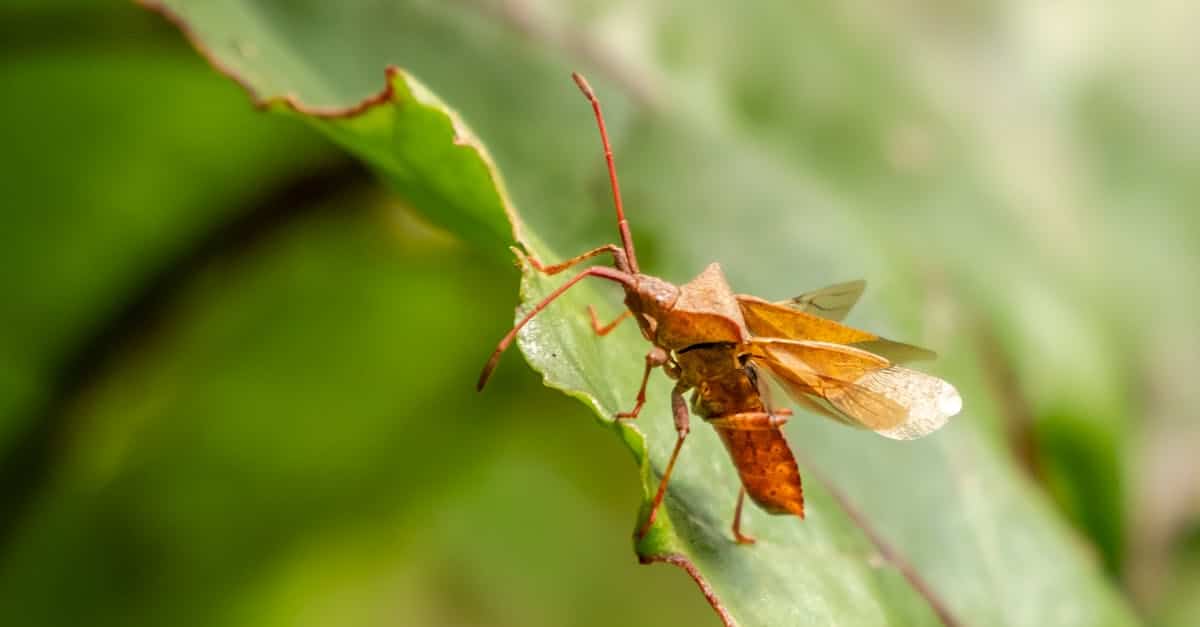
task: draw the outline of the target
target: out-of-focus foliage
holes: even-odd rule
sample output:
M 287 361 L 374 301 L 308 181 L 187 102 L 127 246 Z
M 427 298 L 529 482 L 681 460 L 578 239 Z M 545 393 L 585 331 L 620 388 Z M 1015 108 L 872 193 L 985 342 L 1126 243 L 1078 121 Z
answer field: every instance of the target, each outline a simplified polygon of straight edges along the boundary
M 1195 10 L 1168 6 L 980 5 L 766 4 L 478 2 L 187 3 L 272 93 L 294 92 L 312 105 L 344 106 L 381 89 L 385 63 L 403 64 L 460 111 L 493 153 L 530 227 L 560 255 L 610 240 L 613 232 L 593 126 L 566 72 L 588 70 L 606 102 L 644 267 L 679 281 L 717 259 L 739 289 L 775 298 L 860 275 L 872 286 L 853 322 L 940 349 L 939 371 L 963 390 L 968 410 L 931 441 L 896 445 L 798 416 L 788 433 L 811 465 L 824 469 L 972 625 L 1119 622 L 1124 612 L 1098 573 L 1102 566 L 1163 624 L 1187 624 L 1195 560 L 1171 558 L 1175 541 L 1196 517 L 1196 399 L 1197 213 L 1197 86 L 1189 71 Z M 633 566 L 626 550 L 637 481 L 621 450 L 509 358 L 484 398 L 467 392 L 480 359 L 504 328 L 517 279 L 495 262 L 505 243 L 465 233 L 475 250 L 423 229 L 355 178 L 245 247 L 212 255 L 173 285 L 162 309 L 80 381 L 64 375 L 89 358 L 90 339 L 198 242 L 296 177 L 320 176 L 339 156 L 297 125 L 247 110 L 244 97 L 199 62 L 168 28 L 128 7 L 79 9 L 65 2 L 2 10 L 5 40 L 3 272 L 5 349 L 0 356 L 0 440 L 9 459 L 1 486 L 33 491 L 0 541 L 0 599 L 21 601 L 30 623 L 138 623 L 665 624 L 714 620 L 682 574 Z M 707 481 L 732 498 L 732 473 L 702 429 L 683 458 L 671 523 L 702 511 L 694 538 L 723 538 L 729 505 L 691 487 Z M 605 389 L 590 388 L 606 412 L 631 395 L 641 347 L 629 332 L 604 342 Z M 660 394 L 641 422 L 657 462 L 670 442 Z M 751 513 L 750 525 L 773 542 L 816 526 Z M 612 299 L 595 289 L 551 315 L 570 322 L 583 301 Z M 713 561 L 709 576 L 740 572 Z

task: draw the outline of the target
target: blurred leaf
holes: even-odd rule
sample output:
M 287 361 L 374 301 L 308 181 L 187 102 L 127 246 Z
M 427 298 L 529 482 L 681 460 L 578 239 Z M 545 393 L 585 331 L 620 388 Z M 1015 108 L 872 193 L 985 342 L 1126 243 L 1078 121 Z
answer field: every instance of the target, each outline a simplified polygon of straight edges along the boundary
M 1161 573 L 1160 581 L 1164 583 L 1165 590 L 1160 591 L 1162 598 L 1153 615 L 1152 625 L 1164 627 L 1183 627 L 1196 624 L 1200 619 L 1200 560 L 1200 527 L 1194 527 L 1184 531 L 1171 548 L 1171 556 L 1160 566 L 1167 572 Z
M 594 81 L 607 104 L 635 226 L 643 248 L 645 266 L 680 280 L 710 260 L 722 261 L 737 289 L 779 298 L 834 281 L 866 275 L 889 286 L 894 319 L 912 315 L 947 287 L 928 289 L 930 267 L 910 265 L 914 252 L 939 243 L 929 257 L 961 270 L 953 283 L 1000 285 L 1039 270 L 1035 258 L 997 278 L 976 261 L 1025 241 L 1012 216 L 998 210 L 941 221 L 945 200 L 968 201 L 965 185 L 936 200 L 937 187 L 907 189 L 908 198 L 935 197 L 920 220 L 833 211 L 832 207 L 878 207 L 892 190 L 885 184 L 856 199 L 841 186 L 818 183 L 838 172 L 815 170 L 807 161 L 782 154 L 775 142 L 795 136 L 748 129 L 719 116 L 724 105 L 690 97 L 686 114 L 622 100 L 603 81 Z M 546 260 L 562 257 L 532 240 L 534 232 L 563 252 L 593 244 L 605 217 L 602 169 L 586 108 L 567 80 L 560 49 L 542 45 L 555 39 L 533 28 L 534 42 L 470 9 L 438 3 L 362 4 L 193 2 L 165 2 L 182 15 L 220 63 L 262 95 L 293 94 L 309 107 L 349 107 L 371 94 L 380 67 L 395 62 L 415 72 L 460 108 L 496 154 L 530 226 L 524 241 Z M 1087 553 L 1038 493 L 975 425 L 999 423 L 976 358 L 964 349 L 945 352 L 944 373 L 963 390 L 968 410 L 943 433 L 915 444 L 890 442 L 815 421 L 793 420 L 792 441 L 855 501 L 961 616 L 985 625 L 1114 625 L 1134 622 Z M 714 435 L 700 428 L 684 451 L 662 521 L 639 549 L 652 556 L 675 551 L 689 555 L 732 613 L 748 624 L 795 623 L 792 611 L 814 620 L 912 623 L 932 620 L 928 610 L 893 570 L 873 568 L 872 551 L 825 492 L 809 480 L 812 514 L 806 522 L 751 514 L 747 526 L 764 541 L 752 549 L 732 546 L 725 531 L 737 482 Z M 552 307 L 521 339 L 528 358 L 554 384 L 588 401 L 604 421 L 631 400 L 645 346 L 631 328 L 598 342 L 580 315 L 583 305 L 608 299 L 595 287 L 582 287 Z M 347 119 L 314 122 L 382 170 L 426 212 L 462 211 L 449 178 L 436 179 L 437 194 L 412 183 L 416 154 L 390 163 L 378 146 L 398 151 L 388 127 L 409 115 L 397 101 L 368 111 L 360 128 Z M 656 393 L 637 426 L 613 425 L 639 458 L 646 449 L 642 487 L 649 493 L 673 440 L 663 391 Z M 841 77 L 840 98 L 906 101 L 919 114 L 923 97 L 919 84 L 905 85 L 886 70 L 872 75 L 888 87 Z M 793 24 L 840 33 L 836 15 L 810 21 L 746 12 L 762 17 L 750 31 L 763 47 L 794 40 Z M 472 205 L 470 213 L 439 217 L 479 243 L 503 231 Z M 946 174 L 957 174 L 962 163 L 976 166 L 954 181 L 977 181 L 986 174 L 977 155 L 945 154 Z M 939 348 L 971 345 L 968 329 L 952 324 L 937 328 Z M 853 37 L 828 41 L 831 47 L 859 54 L 888 69 L 886 49 L 856 49 Z M 881 134 L 905 121 L 888 117 L 868 132 L 856 152 L 877 150 Z M 855 158 L 838 161 L 852 170 L 840 183 L 891 180 L 854 170 Z M 758 73 L 749 87 L 772 98 L 775 72 Z M 533 275 L 522 284 L 525 299 L 545 294 L 550 283 Z M 498 216 L 504 194 L 497 190 L 473 201 Z M 463 179 L 478 189 L 480 154 Z M 419 89 L 412 89 L 421 111 L 438 106 Z M 453 140 L 451 116 L 443 114 L 441 140 Z M 750 113 L 769 99 L 749 93 Z M 987 233 L 988 238 L 954 238 L 957 231 Z M 690 28 L 689 13 L 671 22 L 680 30 Z M 893 168 L 893 161 L 878 159 L 871 168 Z M 877 313 L 878 327 L 897 326 Z
M 0 449 L 7 452 L 11 439 L 33 419 L 34 408 L 55 394 L 53 376 L 102 320 L 112 315 L 158 267 L 190 246 L 199 234 L 231 217 L 243 199 L 295 169 L 311 168 L 332 156 L 324 142 L 288 120 L 265 120 L 232 96 L 236 91 L 183 49 L 140 56 L 126 52 L 88 48 L 88 41 L 74 41 L 71 45 L 31 54 L 5 56 L 0 63 L 8 95 L 0 103 L 4 119 L 24 121 L 0 126 L 0 138 L 10 156 L 0 174 L 8 205 L 4 214 L 5 245 L 0 248 L 0 289 L 13 296 L 0 310 Z M 80 72 L 80 58 L 87 58 L 87 72 Z M 25 128 L 37 121 L 38 133 Z
M 449 486 L 472 480 L 486 457 L 492 433 L 506 422 L 474 412 L 475 398 L 454 393 L 475 367 L 456 357 L 475 348 L 480 331 L 471 311 L 456 305 L 469 298 L 496 304 L 505 298 L 500 286 L 479 289 L 478 260 L 459 254 L 444 242 L 413 237 L 381 211 L 364 211 L 371 199 L 351 197 L 281 231 L 252 256 L 218 259 L 182 288 L 161 330 L 111 367 L 72 404 L 70 441 L 60 443 L 55 477 L 0 565 L 0 595 L 10 606 L 18 600 L 27 624 L 210 624 L 298 548 L 327 532 L 381 518 L 413 520 L 406 533 L 420 541 L 424 504 Z M 62 589 L 70 588 L 73 603 L 61 603 Z M 414 292 L 425 306 L 411 306 Z
M 1120 572 L 1124 549 L 1122 503 L 1111 501 L 1119 492 L 1109 488 L 1108 484 L 1123 481 L 1122 471 L 1110 453 L 1118 447 L 1111 440 L 1112 432 L 1099 427 L 1086 417 L 1050 413 L 1049 419 L 1039 424 L 1036 435 L 1040 449 L 1044 452 L 1043 467 L 1046 482 L 1055 497 L 1080 524 L 1089 529 L 1101 549 L 1101 556 L 1109 562 L 1105 565 L 1114 573 Z
M 249 591 L 234 623 L 248 626 L 374 624 L 379 622 L 406 625 L 490 625 L 520 627 L 598 627 L 614 625 L 716 625 L 709 607 L 696 601 L 694 585 L 671 570 L 637 568 L 629 563 L 626 539 L 610 530 L 627 525 L 629 498 L 618 507 L 599 507 L 590 486 L 572 486 L 569 475 L 577 473 L 627 488 L 633 476 L 624 447 L 612 440 L 609 468 L 631 470 L 610 478 L 597 476 L 598 465 L 554 459 L 549 450 L 577 445 L 576 454 L 597 448 L 594 427 L 581 420 L 556 421 L 551 407 L 538 408 L 514 398 L 515 403 L 486 416 L 485 420 L 502 420 L 507 427 L 489 436 L 490 448 L 498 452 L 469 478 L 429 500 L 424 514 L 359 521 L 317 536 L 264 580 L 263 590 Z M 583 565 L 588 572 L 566 577 Z

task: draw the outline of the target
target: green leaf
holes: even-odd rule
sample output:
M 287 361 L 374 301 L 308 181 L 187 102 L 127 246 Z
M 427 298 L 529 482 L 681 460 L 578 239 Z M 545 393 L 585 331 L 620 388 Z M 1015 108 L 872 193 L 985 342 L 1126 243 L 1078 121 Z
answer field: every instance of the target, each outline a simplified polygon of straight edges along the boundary
M 895 162 L 880 156 L 886 133 L 911 119 L 929 123 L 930 97 L 919 82 L 893 70 L 888 53 L 842 31 L 837 16 L 814 12 L 812 21 L 763 12 L 745 12 L 758 39 L 711 46 L 716 70 L 697 79 L 685 62 L 672 65 L 673 53 L 691 48 L 729 15 L 672 16 L 656 61 L 636 61 L 633 68 L 680 87 L 682 105 L 664 106 L 661 95 L 593 80 L 607 108 L 644 268 L 680 283 L 712 259 L 724 265 L 736 289 L 778 299 L 834 281 L 866 276 L 888 296 L 887 307 L 869 298 L 863 305 L 879 330 L 911 329 L 939 303 L 978 285 L 1008 284 L 1040 271 L 1035 255 L 997 278 L 983 262 L 1027 241 L 999 199 L 972 197 L 988 173 L 978 165 L 985 157 L 946 142 L 938 177 L 914 177 L 893 188 Z M 594 130 L 552 32 L 533 29 L 533 45 L 518 30 L 474 9 L 427 2 L 404 4 L 350 3 L 176 2 L 162 3 L 185 21 L 197 44 L 265 101 L 279 98 L 378 169 L 419 209 L 491 251 L 503 251 L 506 209 L 518 239 L 544 260 L 555 260 L 609 239 L 613 232 Z M 945 431 L 920 442 L 896 443 L 798 415 L 788 434 L 808 468 L 819 469 L 909 561 L 956 616 L 977 625 L 1121 625 L 1135 622 L 1094 561 L 1043 496 L 1020 476 L 991 433 L 1002 420 L 966 324 L 940 324 L 928 337 L 945 356 L 939 372 L 961 387 L 967 410 Z M 931 608 L 876 551 L 831 494 L 808 474 L 809 518 L 770 517 L 752 510 L 745 524 L 761 541 L 753 547 L 734 546 L 727 531 L 737 481 L 714 434 L 698 425 L 679 462 L 663 516 L 637 550 L 645 560 L 684 555 L 711 587 L 720 606 L 742 625 L 796 623 L 917 624 L 935 621 Z M 549 308 L 521 337 L 521 349 L 551 385 L 585 401 L 628 446 L 641 467 L 643 492 L 649 496 L 674 439 L 661 377 L 637 424 L 615 423 L 608 417 L 631 404 L 646 347 L 631 327 L 597 340 L 585 323 L 582 307 L 591 303 L 614 315 L 616 295 L 599 286 L 581 286 Z M 829 83 L 795 95 L 771 77 L 802 74 L 803 67 L 775 68 L 771 61 L 830 57 L 824 49 L 801 55 L 787 49 L 798 24 L 826 38 L 814 40 L 873 72 L 824 71 Z M 528 227 L 520 227 L 488 156 L 452 114 L 406 73 L 412 71 L 459 108 L 495 154 Z M 824 117 L 778 109 L 777 89 L 787 104 L 820 92 Z M 852 132 L 842 159 L 815 166 L 843 137 L 810 134 L 823 125 Z M 522 282 L 522 299 L 538 299 L 558 282 L 527 273 Z M 947 286 L 928 278 L 929 267 L 909 262 L 918 250 L 937 268 L 952 268 Z M 851 116 L 836 118 L 842 101 L 859 103 L 868 125 Z M 399 64 L 384 92 L 377 92 L 378 71 L 388 64 Z M 732 104 L 705 91 L 705 79 L 730 88 Z M 955 215 L 946 202 L 984 204 L 977 214 Z M 882 209 L 899 198 L 915 216 L 893 217 Z M 953 128 L 932 127 L 930 142 L 953 137 Z M 861 104 L 874 101 L 895 103 L 885 114 Z M 761 57 L 731 52 L 778 45 Z M 813 148 L 813 155 L 788 151 L 785 142 Z M 983 231 L 988 237 L 953 237 Z
M 0 135 L 13 157 L 0 174 L 12 210 L 4 213 L 5 246 L 0 247 L 0 289 L 13 296 L 0 312 L 0 451 L 7 451 L 11 440 L 30 426 L 38 407 L 54 400 L 53 375 L 96 324 L 164 262 L 192 246 L 197 233 L 229 219 L 243 200 L 295 169 L 315 169 L 335 155 L 327 145 L 288 120 L 263 118 L 238 101 L 236 88 L 221 80 L 183 46 L 141 56 L 103 46 L 83 50 L 55 47 L 38 54 L 13 54 L 0 61 L 11 95 L 0 104 L 5 119 L 38 121 L 36 134 L 21 125 L 9 125 Z M 147 107 L 129 95 L 153 88 L 156 107 Z M 80 72 L 79 57 L 87 56 L 88 71 Z M 230 144 L 245 143 L 241 150 L 229 151 Z
M 247 88 L 257 107 L 295 112 L 366 161 L 394 186 L 407 200 L 435 221 L 477 244 L 484 245 L 507 238 L 519 228 L 489 154 L 462 121 L 430 91 L 398 67 L 387 66 L 384 86 L 376 94 L 351 100 L 327 90 L 335 82 L 295 64 L 304 62 L 259 43 L 255 37 L 223 37 L 221 29 L 212 30 L 213 20 L 239 20 L 245 24 L 269 25 L 250 8 L 233 5 L 191 6 L 202 15 L 181 26 L 214 64 Z M 277 82 L 278 76 L 296 77 L 306 98 L 298 98 L 288 82 Z M 351 102 L 341 106 L 314 105 L 313 102 Z M 291 68 L 282 72 L 262 71 L 262 67 Z
M 426 546 L 437 539 L 423 524 L 426 505 L 475 482 L 512 412 L 524 410 L 519 419 L 549 421 L 558 413 L 506 399 L 512 409 L 481 417 L 472 396 L 453 393 L 475 367 L 456 357 L 472 352 L 486 324 L 458 305 L 468 296 L 496 306 L 506 300 L 500 281 L 480 289 L 478 259 L 462 255 L 455 243 L 397 222 L 373 194 L 351 194 L 288 224 L 250 254 L 219 257 L 176 290 L 159 331 L 97 375 L 68 411 L 71 431 L 59 450 L 54 476 L 0 564 L 0 597 L 22 599 L 23 617 L 32 624 L 229 624 L 217 618 L 238 604 L 255 603 L 256 587 L 310 545 L 339 536 L 343 529 L 385 525 L 389 543 Z M 409 551 L 376 547 L 377 558 L 403 559 Z M 461 331 L 453 337 L 418 331 L 444 325 Z M 77 589 L 73 603 L 61 603 L 61 589 Z M 417 290 L 425 307 L 412 307 L 409 290 Z M 113 593 L 126 585 L 138 594 Z
M 1158 557 L 1161 561 L 1152 564 L 1153 569 L 1141 575 L 1149 580 L 1150 592 L 1160 597 L 1152 621 L 1153 625 L 1164 627 L 1181 627 L 1195 624 L 1200 618 L 1200 601 L 1195 593 L 1200 587 L 1200 534 L 1197 529 L 1188 529 L 1179 534 L 1180 538 Z

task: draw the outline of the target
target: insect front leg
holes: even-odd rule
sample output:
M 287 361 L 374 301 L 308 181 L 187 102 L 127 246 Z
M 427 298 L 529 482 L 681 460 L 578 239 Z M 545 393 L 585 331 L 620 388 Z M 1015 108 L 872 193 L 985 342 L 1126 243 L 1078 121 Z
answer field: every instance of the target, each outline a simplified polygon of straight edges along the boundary
M 690 430 L 690 423 L 687 405 L 684 395 L 688 388 L 682 381 L 674 386 L 671 395 L 673 416 L 677 433 L 677 440 L 651 505 L 649 513 L 645 522 L 636 535 L 636 539 L 640 541 L 648 531 L 655 519 L 657 512 L 663 501 L 670 477 L 684 441 Z
M 620 412 L 615 416 L 620 419 L 635 419 L 639 414 L 646 401 L 646 389 L 651 371 L 655 368 L 668 363 L 670 357 L 667 351 L 655 345 L 645 356 L 645 366 L 635 405 L 631 411 L 625 412 Z

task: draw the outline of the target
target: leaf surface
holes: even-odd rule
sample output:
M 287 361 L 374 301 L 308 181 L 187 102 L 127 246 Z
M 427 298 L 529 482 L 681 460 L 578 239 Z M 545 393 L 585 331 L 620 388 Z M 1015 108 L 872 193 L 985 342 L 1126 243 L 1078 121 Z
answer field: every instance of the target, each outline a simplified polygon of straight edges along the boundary
M 998 421 L 965 328 L 939 330 L 940 374 L 960 386 L 967 408 L 945 431 L 919 442 L 893 442 L 798 415 L 789 425 L 788 435 L 804 466 L 830 477 L 834 493 L 808 475 L 809 518 L 771 517 L 752 510 L 745 526 L 761 540 L 755 547 L 737 547 L 728 535 L 737 480 L 715 435 L 698 423 L 679 462 L 664 515 L 637 549 L 643 560 L 686 558 L 714 593 L 718 609 L 741 625 L 818 624 L 935 624 L 933 607 L 880 554 L 833 494 L 844 494 L 965 623 L 983 625 L 1120 625 L 1134 622 L 1095 564 L 1041 495 L 1021 477 L 982 427 Z M 567 58 L 545 38 L 531 42 L 484 10 L 438 3 L 291 3 L 176 0 L 162 3 L 213 61 L 252 91 L 256 100 L 290 108 L 379 170 L 409 203 L 476 244 L 501 254 L 510 232 L 546 262 L 615 239 L 599 148 L 586 105 L 568 80 Z M 916 269 L 888 260 L 871 199 L 846 194 L 852 185 L 878 185 L 887 161 L 846 160 L 822 165 L 780 149 L 769 129 L 797 131 L 773 109 L 758 112 L 768 127 L 747 127 L 720 115 L 725 103 L 697 98 L 677 110 L 603 80 L 592 80 L 606 106 L 644 268 L 680 284 L 711 260 L 721 261 L 737 290 L 776 300 L 855 276 L 921 293 Z M 646 346 L 631 325 L 601 340 L 591 334 L 583 309 L 591 303 L 614 315 L 618 299 L 611 287 L 587 285 L 575 289 L 540 316 L 520 337 L 521 350 L 550 385 L 585 401 L 634 454 L 648 498 L 673 442 L 665 379 L 655 374 L 648 404 L 637 424 L 614 423 L 609 416 L 631 406 Z M 876 74 L 863 80 L 908 113 L 923 112 L 920 86 Z M 741 106 L 770 107 L 775 83 L 759 67 L 731 89 Z M 534 302 L 560 281 L 526 273 L 520 287 L 523 302 Z M 890 338 L 903 312 L 920 306 L 910 295 L 890 318 L 875 303 L 873 319 Z M 838 39 L 825 42 L 865 64 L 885 57 L 883 52 Z M 876 118 L 848 140 L 868 145 L 893 120 Z M 476 137 L 484 138 L 511 187 L 511 203 L 490 156 Z M 413 74 L 463 112 L 460 117 L 413 78 Z M 913 236 L 921 221 L 893 233 L 897 242 Z M 377 89 L 382 67 L 404 67 L 390 72 L 384 91 Z M 949 246 L 941 258 L 952 261 L 963 250 Z

